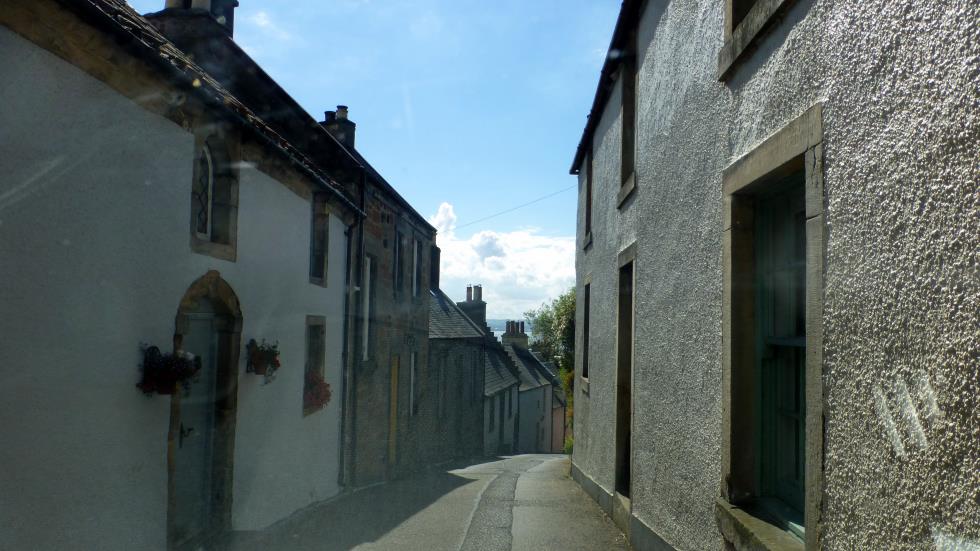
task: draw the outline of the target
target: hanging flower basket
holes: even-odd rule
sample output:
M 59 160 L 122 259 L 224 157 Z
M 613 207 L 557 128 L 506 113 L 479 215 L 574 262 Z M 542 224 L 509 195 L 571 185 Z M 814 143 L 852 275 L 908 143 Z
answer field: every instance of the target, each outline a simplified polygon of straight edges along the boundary
M 314 371 L 310 371 L 306 373 L 304 389 L 304 411 L 311 412 L 319 410 L 325 407 L 331 399 L 332 393 L 330 385 L 326 383 L 322 375 Z
M 190 384 L 201 368 L 200 359 L 191 354 L 184 352 L 178 354 L 170 353 L 162 354 L 157 346 L 140 345 L 143 352 L 143 362 L 141 366 L 142 378 L 137 387 L 147 395 L 157 394 L 170 395 L 175 393 L 179 385 L 186 389 L 190 389 Z
M 246 372 L 264 376 L 266 384 L 274 379 L 276 373 L 281 366 L 279 357 L 278 342 L 270 345 L 263 339 L 260 345 L 253 339 L 251 339 L 246 346 L 247 352 L 247 357 Z

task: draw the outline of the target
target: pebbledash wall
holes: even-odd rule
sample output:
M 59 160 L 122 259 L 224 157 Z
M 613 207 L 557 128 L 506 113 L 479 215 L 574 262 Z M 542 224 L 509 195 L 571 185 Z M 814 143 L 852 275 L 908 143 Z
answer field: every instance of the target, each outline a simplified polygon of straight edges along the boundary
M 93 548 L 164 549 L 167 544 L 167 438 L 171 400 L 165 396 L 146 397 L 137 389 L 140 342 L 170 348 L 179 301 L 193 281 L 216 269 L 239 297 L 244 320 L 241 339 L 279 340 L 283 367 L 271 385 L 245 373 L 245 353 L 240 353 L 232 529 L 260 529 L 302 507 L 337 493 L 346 226 L 331 216 L 328 288 L 309 284 L 310 202 L 254 168 L 246 157 L 240 167 L 237 263 L 191 253 L 188 244 L 189 199 L 195 148 L 193 135 L 166 119 L 150 113 L 77 68 L 0 26 L 0 68 L 4 104 L 0 112 L 0 282 L 0 351 L 4 383 L 0 388 L 2 492 L 0 547 L 11 549 Z M 322 411 L 302 417 L 306 315 L 325 315 L 327 326 L 326 380 L 334 386 L 334 400 Z
M 822 485 L 818 488 L 819 544 L 825 549 L 971 549 L 980 544 L 980 448 L 976 445 L 980 426 L 980 321 L 980 199 L 977 149 L 980 123 L 977 107 L 980 3 L 948 0 L 912 3 L 881 0 L 758 2 L 783 7 L 720 81 L 718 57 L 724 41 L 725 2 L 702 0 L 650 0 L 638 19 L 636 190 L 618 209 L 622 129 L 621 80 L 616 83 L 594 132 L 592 245 L 583 248 L 586 168 L 580 166 L 578 289 L 591 284 L 590 379 L 581 381 L 582 347 L 578 346 L 573 471 L 592 495 L 611 511 L 615 461 L 616 322 L 617 254 L 636 242 L 632 458 L 632 541 L 638 549 L 720 549 L 722 545 L 714 505 L 720 493 L 723 449 L 723 170 L 807 113 L 817 117 L 820 143 L 810 170 L 823 178 L 822 214 L 816 218 L 822 234 L 822 391 L 816 395 L 823 409 Z M 932 388 L 936 408 L 925 400 L 904 406 L 902 388 Z M 578 302 L 578 343 L 582 343 L 583 303 Z

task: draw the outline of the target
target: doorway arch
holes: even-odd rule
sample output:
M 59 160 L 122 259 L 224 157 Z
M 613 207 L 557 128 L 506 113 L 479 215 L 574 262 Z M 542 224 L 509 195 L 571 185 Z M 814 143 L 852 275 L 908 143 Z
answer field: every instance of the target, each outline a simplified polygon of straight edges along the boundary
M 175 392 L 171 399 L 170 423 L 168 433 L 168 486 L 167 529 L 169 550 L 196 549 L 214 537 L 230 529 L 239 359 L 243 318 L 238 297 L 232 288 L 217 271 L 211 270 L 191 284 L 180 301 L 176 317 L 173 344 L 174 352 L 190 353 L 201 360 L 201 370 L 190 388 Z

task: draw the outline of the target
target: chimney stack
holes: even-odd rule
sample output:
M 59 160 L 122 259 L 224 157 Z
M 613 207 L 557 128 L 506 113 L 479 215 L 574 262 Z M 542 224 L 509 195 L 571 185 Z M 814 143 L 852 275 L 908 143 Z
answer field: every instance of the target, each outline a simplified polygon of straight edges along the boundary
M 524 350 L 528 350 L 528 336 L 525 334 L 523 321 L 507 321 L 505 333 L 501 336 L 501 342 L 505 345 L 510 344 L 516 347 Z
M 467 285 L 466 302 L 457 302 L 457 306 L 476 324 L 480 327 L 484 328 L 484 332 L 488 335 L 492 335 L 486 324 L 486 304 L 482 299 L 482 285 Z
M 335 111 L 325 111 L 325 120 L 320 123 L 336 140 L 349 149 L 353 149 L 355 145 L 356 124 L 349 120 L 348 116 L 349 110 L 348 106 L 344 105 L 338 105 Z
M 234 11 L 239 5 L 239 0 L 166 0 L 164 11 L 148 15 L 149 19 L 153 20 L 159 29 L 170 39 L 176 42 L 179 48 L 188 50 L 179 43 L 185 33 L 192 29 L 170 29 L 174 26 L 178 27 L 199 26 L 199 24 L 185 20 L 170 22 L 167 16 L 176 11 L 191 11 L 204 15 L 210 15 L 211 26 L 215 21 L 220 25 L 222 30 L 230 36 L 233 35 L 234 25 Z

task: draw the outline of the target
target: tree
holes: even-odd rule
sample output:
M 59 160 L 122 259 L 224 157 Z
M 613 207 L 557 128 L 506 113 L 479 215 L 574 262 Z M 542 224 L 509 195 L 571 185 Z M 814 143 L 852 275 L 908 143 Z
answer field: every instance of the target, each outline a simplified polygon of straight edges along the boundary
M 572 423 L 574 389 L 575 327 L 576 293 L 574 287 L 548 303 L 543 303 L 539 308 L 525 312 L 525 318 L 530 325 L 533 338 L 532 348 L 546 359 L 554 362 L 559 367 L 559 375 L 565 394 L 567 407 L 566 412 L 566 425 L 571 429 Z M 566 451 L 570 451 L 571 442 L 570 437 L 566 441 Z

